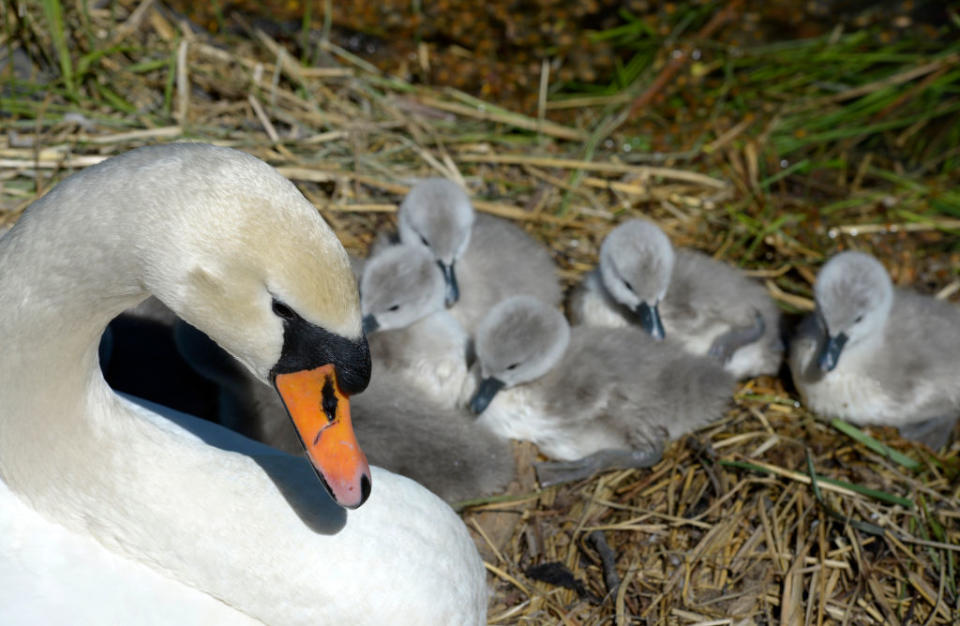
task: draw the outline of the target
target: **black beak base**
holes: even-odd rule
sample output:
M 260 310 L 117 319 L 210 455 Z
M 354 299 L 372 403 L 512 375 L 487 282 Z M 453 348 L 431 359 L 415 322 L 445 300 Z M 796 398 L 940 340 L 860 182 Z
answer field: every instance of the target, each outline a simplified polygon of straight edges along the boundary
M 446 283 L 445 302 L 445 306 L 448 308 L 452 307 L 459 299 L 459 289 L 454 268 L 454 263 L 447 265 L 438 260 L 437 262 L 443 274 Z
M 504 383 L 499 379 L 491 377 L 483 379 L 470 402 L 470 408 L 473 413 L 479 415 L 485 410 L 496 395 L 504 386 Z
M 341 390 L 348 395 L 362 392 L 368 385 L 371 375 L 372 364 L 366 337 L 362 336 L 358 339 L 349 339 L 308 322 L 298 315 L 294 314 L 284 321 L 284 341 L 280 358 L 270 372 L 270 380 L 274 379 L 277 375 L 314 369 L 324 364 L 333 364 Z
M 642 328 L 649 334 L 656 339 L 661 340 L 665 338 L 665 332 L 660 317 L 657 305 L 650 306 L 645 302 L 641 302 L 634 311 L 639 317 Z
M 834 336 L 828 336 L 817 358 L 818 365 L 822 372 L 826 373 L 832 371 L 836 366 L 844 346 L 848 339 L 846 333 L 840 333 Z

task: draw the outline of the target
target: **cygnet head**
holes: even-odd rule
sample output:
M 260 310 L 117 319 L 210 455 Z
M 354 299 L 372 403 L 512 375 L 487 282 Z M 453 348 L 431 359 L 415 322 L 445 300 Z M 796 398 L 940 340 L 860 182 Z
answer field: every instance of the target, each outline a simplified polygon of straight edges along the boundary
M 665 335 L 659 314 L 658 305 L 668 290 L 676 256 L 670 241 L 660 228 L 650 221 L 635 219 L 623 223 L 609 233 L 601 246 L 599 266 L 604 287 L 615 300 L 638 316 L 642 327 L 654 338 L 662 339 Z
M 139 149 L 111 159 L 68 180 L 38 202 L 54 206 L 78 203 L 117 208 L 113 228 L 131 238 L 123 247 L 135 249 L 138 281 L 186 321 L 202 330 L 262 380 L 276 387 L 297 429 L 316 472 L 335 500 L 343 506 L 358 507 L 370 493 L 370 470 L 352 432 L 347 395 L 364 390 L 371 375 L 370 353 L 362 332 L 358 293 L 346 253 L 334 234 L 294 185 L 261 160 L 237 151 L 198 144 L 179 144 Z
M 437 270 L 433 257 L 424 247 L 402 244 L 388 247 L 366 262 L 361 281 L 361 303 L 364 333 L 369 333 L 379 329 L 387 330 L 406 327 L 428 315 L 444 309 L 444 278 Z
M 818 365 L 825 373 L 836 367 L 842 351 L 847 346 L 853 346 L 881 333 L 884 327 L 893 303 L 893 287 L 889 276 L 882 264 L 870 255 L 853 251 L 847 251 L 836 255 L 825 264 L 818 274 L 814 289 L 818 315 L 827 335 L 827 340 L 818 357 Z
M 478 327 L 475 336 L 475 350 L 481 374 L 481 382 L 470 404 L 473 413 L 482 413 L 500 390 L 533 381 L 547 373 L 560 361 L 568 346 L 570 338 L 570 327 L 561 312 L 530 296 L 520 296 L 507 298 L 491 308 Z
M 446 284 L 445 303 L 450 308 L 459 298 L 459 289 L 455 272 L 455 263 L 467 248 L 475 217 L 474 210 L 464 190 L 454 182 L 441 178 L 429 178 L 421 181 L 414 186 L 401 203 L 398 213 L 398 231 L 402 243 L 427 248 L 443 273 Z

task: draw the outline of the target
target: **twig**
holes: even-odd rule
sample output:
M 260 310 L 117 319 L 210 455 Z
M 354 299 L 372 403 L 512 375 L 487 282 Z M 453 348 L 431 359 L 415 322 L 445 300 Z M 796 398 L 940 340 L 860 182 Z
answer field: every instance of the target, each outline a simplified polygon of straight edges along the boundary
M 188 41 L 185 39 L 180 42 L 177 57 L 177 72 L 176 76 L 177 92 L 177 110 L 174 116 L 182 127 L 186 125 L 189 111 L 190 95 L 190 88 L 187 62 L 188 64 Z
M 607 542 L 603 531 L 599 530 L 594 530 L 588 534 L 588 539 L 597 551 L 602 563 L 604 580 L 608 594 L 616 594 L 620 585 L 620 579 L 616 569 L 616 555 Z
M 259 101 L 250 93 L 248 96 L 248 101 L 257 117 L 261 123 L 272 143 L 279 143 L 279 137 L 274 127 Z
M 634 99 L 629 109 L 629 117 L 633 118 L 640 109 L 649 105 L 657 94 L 663 90 L 685 64 L 689 56 L 689 50 L 679 49 L 673 52 L 672 58 L 646 90 Z M 722 26 L 734 18 L 741 8 L 744 0 L 732 0 L 725 8 L 714 14 L 710 21 L 695 35 L 694 40 L 707 40 Z
M 423 105 L 455 114 L 480 120 L 497 122 L 511 126 L 540 133 L 562 139 L 577 141 L 585 141 L 588 135 L 582 131 L 564 126 L 548 120 L 543 121 L 516 114 L 508 114 L 493 110 L 483 109 L 446 101 L 430 96 L 423 95 L 418 97 L 418 101 Z
M 944 218 L 927 218 L 921 222 L 912 222 L 877 224 L 850 224 L 837 226 L 830 229 L 827 235 L 834 237 L 840 234 L 852 236 L 906 232 L 920 232 L 936 230 L 960 230 L 960 219 Z
M 779 300 L 797 308 L 802 311 L 813 311 L 815 308 L 814 300 L 797 295 L 785 292 L 771 279 L 766 279 L 765 284 L 773 299 Z
M 601 172 L 631 174 L 644 178 L 657 177 L 699 184 L 717 189 L 726 189 L 729 184 L 718 179 L 696 172 L 663 167 L 641 166 L 612 162 L 595 162 L 570 159 L 511 154 L 501 155 L 482 155 L 465 153 L 458 155 L 457 159 L 463 162 L 530 165 L 552 168 L 575 169 Z
M 911 500 L 887 493 L 832 479 L 822 476 L 817 476 L 816 479 L 824 489 L 836 492 L 846 496 L 865 495 L 887 502 L 899 504 L 908 508 L 913 508 L 914 504 Z M 805 484 L 810 484 L 812 481 L 809 475 L 755 460 L 748 463 L 737 461 L 720 460 L 719 463 L 726 466 L 767 472 Z
M 543 59 L 541 63 L 540 82 L 538 96 L 538 111 L 537 118 L 541 128 L 545 122 L 547 94 L 549 84 L 550 64 L 548 59 Z

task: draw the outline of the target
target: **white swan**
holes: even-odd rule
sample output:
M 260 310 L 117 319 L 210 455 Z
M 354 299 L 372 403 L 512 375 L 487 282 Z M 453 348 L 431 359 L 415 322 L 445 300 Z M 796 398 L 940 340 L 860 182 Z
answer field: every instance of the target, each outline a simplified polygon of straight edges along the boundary
M 182 415 L 174 422 L 110 392 L 97 365 L 97 342 L 108 320 L 152 292 L 185 319 L 205 331 L 261 378 L 282 387 L 303 382 L 290 373 L 329 363 L 304 390 L 317 395 L 303 408 L 289 387 L 284 396 L 295 418 L 319 421 L 300 425 L 306 438 L 330 421 L 343 432 L 331 449 L 318 432 L 311 457 L 340 502 L 357 506 L 362 500 L 365 460 L 350 443 L 346 401 L 337 401 L 336 378 L 346 390 L 362 388 L 367 376 L 356 289 L 343 248 L 309 203 L 269 166 L 246 154 L 194 143 L 135 150 L 74 175 L 32 205 L 0 242 L 0 608 L 0 623 L 75 623 L 476 624 L 485 621 L 485 589 L 483 565 L 461 520 L 440 500 L 411 481 L 381 470 L 373 471 L 373 492 L 366 505 L 348 514 L 327 495 L 307 461 L 271 450 L 223 429 Z

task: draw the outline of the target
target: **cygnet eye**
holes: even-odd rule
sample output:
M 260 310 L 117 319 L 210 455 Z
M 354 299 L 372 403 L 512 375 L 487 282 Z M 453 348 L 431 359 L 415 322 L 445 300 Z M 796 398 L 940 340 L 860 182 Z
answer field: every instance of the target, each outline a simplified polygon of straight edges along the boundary
M 421 242 L 426 246 L 429 247 L 429 242 L 421 233 L 420 238 Z
M 296 313 L 287 305 L 274 298 L 272 301 L 272 309 L 275 314 L 282 319 L 287 320 L 292 320 L 296 318 Z
M 623 282 L 624 284 L 631 293 L 635 293 L 632 284 L 628 281 L 624 280 Z
M 861 314 L 855 319 L 854 323 L 860 323 L 863 319 L 864 316 Z
M 519 363 L 514 363 L 505 368 L 508 370 L 515 370 L 519 365 Z
M 388 312 L 389 311 L 393 312 L 399 310 L 400 306 L 399 304 L 394 304 L 388 308 Z

